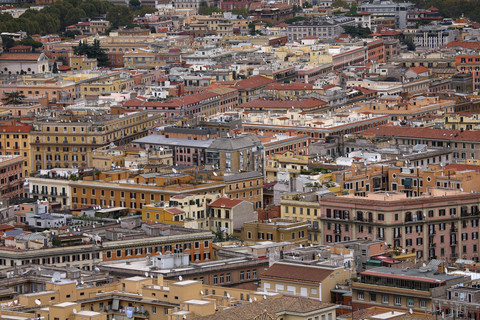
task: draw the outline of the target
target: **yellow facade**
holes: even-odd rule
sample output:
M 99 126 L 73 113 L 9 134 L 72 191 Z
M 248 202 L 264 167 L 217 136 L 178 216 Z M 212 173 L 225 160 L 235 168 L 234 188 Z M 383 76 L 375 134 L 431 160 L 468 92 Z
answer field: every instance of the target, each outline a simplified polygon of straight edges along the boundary
M 86 57 L 88 56 L 70 56 L 69 58 L 70 66 L 72 70 L 93 70 L 97 69 L 97 59 L 91 58 Z
M 155 52 L 147 51 L 131 51 L 133 52 L 128 52 L 124 54 L 124 63 L 125 67 L 129 68 L 133 68 L 150 69 L 160 67 L 165 65 L 167 61 L 163 60 L 157 59 L 157 55 Z

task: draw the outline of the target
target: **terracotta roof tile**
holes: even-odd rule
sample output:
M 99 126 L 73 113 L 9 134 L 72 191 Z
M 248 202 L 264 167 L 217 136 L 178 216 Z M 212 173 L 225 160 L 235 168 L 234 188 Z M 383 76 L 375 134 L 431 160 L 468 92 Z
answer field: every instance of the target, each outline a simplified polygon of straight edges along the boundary
M 239 204 L 245 200 L 237 199 L 224 198 L 220 198 L 216 200 L 208 205 L 210 207 L 222 207 L 231 209 Z
M 237 82 L 234 87 L 237 89 L 251 89 L 263 87 L 269 84 L 270 83 L 274 82 L 273 80 L 263 76 L 259 75 L 257 75 Z
M 311 282 L 320 283 L 331 274 L 333 270 L 316 266 L 311 266 L 294 264 L 282 263 L 274 263 L 262 276 L 262 278 L 270 279 L 274 279 L 291 280 L 297 282 Z

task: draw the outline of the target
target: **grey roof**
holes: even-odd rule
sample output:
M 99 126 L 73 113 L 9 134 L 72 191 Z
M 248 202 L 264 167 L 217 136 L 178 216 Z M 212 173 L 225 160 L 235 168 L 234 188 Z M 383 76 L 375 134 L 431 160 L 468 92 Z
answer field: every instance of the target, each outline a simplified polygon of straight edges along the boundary
M 405 269 L 385 267 L 379 267 L 377 268 L 373 268 L 364 272 L 372 272 L 384 274 L 388 277 L 388 275 L 392 275 L 410 277 L 420 278 L 427 279 L 431 280 L 432 279 L 440 281 L 446 281 L 461 277 L 463 276 L 454 275 L 442 273 L 434 272 L 435 269 L 429 267 L 428 270 L 433 270 L 431 271 L 422 272 L 422 269 Z
M 19 236 L 18 235 L 17 240 L 22 240 L 29 241 L 42 240 L 46 238 L 45 234 L 41 233 L 32 233 L 27 235 Z
M 133 141 L 134 143 L 147 144 L 155 145 L 176 146 L 183 146 L 201 148 L 208 148 L 214 141 L 213 139 L 203 140 L 192 140 L 176 138 L 166 138 L 165 136 L 158 134 L 153 134 Z
M 229 175 L 225 175 L 224 177 L 224 181 L 226 182 L 230 182 L 240 180 L 250 179 L 263 177 L 264 176 L 260 173 L 256 171 L 249 171 L 251 172 L 246 172 L 235 174 Z
M 241 136 L 229 137 L 225 137 L 216 139 L 210 146 L 210 149 L 223 150 L 239 150 L 244 149 L 251 148 L 255 146 L 260 146 L 261 144 L 260 140 L 255 135 L 249 134 L 239 135 Z
M 14 229 L 16 230 L 6 231 L 5 234 L 6 237 L 11 236 L 16 237 L 24 233 L 24 230 L 20 229 Z

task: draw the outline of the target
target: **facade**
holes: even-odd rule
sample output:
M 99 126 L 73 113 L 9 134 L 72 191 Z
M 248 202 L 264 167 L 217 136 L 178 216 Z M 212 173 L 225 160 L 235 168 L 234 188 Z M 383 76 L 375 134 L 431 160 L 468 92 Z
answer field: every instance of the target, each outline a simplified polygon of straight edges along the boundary
M 407 198 L 405 194 L 394 192 L 383 192 L 369 193 L 364 197 L 351 196 L 325 197 L 320 200 L 321 212 L 320 221 L 325 244 L 356 239 L 370 239 L 381 240 L 395 248 L 402 248 L 416 254 L 417 258 L 428 260 L 437 258 L 452 261 L 458 258 L 471 259 L 475 261 L 479 260 L 478 215 L 478 208 L 479 196 L 475 193 L 465 193 L 457 191 L 444 189 L 430 189 L 429 193 L 419 197 Z
M 356 24 L 355 19 L 350 17 L 333 17 L 328 19 L 322 18 L 317 18 L 310 20 L 295 22 L 292 24 L 287 26 L 287 33 L 289 41 L 294 41 L 313 36 L 318 38 L 323 41 L 331 41 L 337 38 L 337 37 L 344 32 L 342 26 L 355 26 Z
M 378 19 L 392 19 L 394 23 L 393 28 L 398 28 L 403 29 L 407 27 L 407 13 L 414 9 L 414 4 L 407 2 L 396 2 L 388 0 L 373 0 L 375 1 L 362 3 L 358 8 L 358 12 L 367 12 L 371 13 L 373 18 Z
M 22 198 L 25 196 L 24 186 L 25 178 L 24 166 L 25 159 L 23 156 L 17 155 L 0 155 L 0 193 L 2 198 L 10 200 L 17 197 Z
M 254 210 L 253 203 L 245 200 L 225 198 L 220 198 L 208 204 L 207 219 L 207 225 L 212 232 L 222 232 L 226 234 L 233 234 L 234 230 L 240 230 L 244 223 L 257 219 L 257 214 Z
M 23 171 L 24 169 L 23 176 L 28 177 L 30 172 L 31 158 L 30 134 L 33 127 L 31 125 L 27 125 L 16 123 L 12 123 L 12 125 L 8 125 L 0 126 L 0 155 L 16 155 L 24 157 Z
M 59 115 L 55 118 L 36 120 L 33 125 L 31 147 L 32 152 L 31 173 L 42 169 L 87 167 L 93 164 L 92 158 L 93 150 L 114 143 L 126 143 L 146 135 L 149 129 L 160 116 L 141 111 L 129 114 L 121 117 L 109 114 L 99 115 L 92 117 L 63 116 Z
M 448 288 L 466 280 L 461 276 L 450 275 L 440 272 L 438 264 L 431 263 L 426 267 L 418 269 L 408 269 L 381 267 L 370 269 L 360 273 L 360 282 L 352 282 L 352 306 L 354 311 L 364 308 L 379 306 L 384 306 L 392 309 L 409 310 L 420 312 L 430 312 L 432 309 L 432 299 L 442 297 Z
M 48 57 L 43 53 L 26 52 L 22 53 L 4 53 L 0 55 L 0 74 L 12 75 L 29 74 L 40 74 L 45 73 L 50 71 L 49 66 Z
M 456 30 L 450 30 L 443 27 L 431 26 L 427 26 L 421 28 L 416 31 L 413 40 L 415 44 L 418 49 L 435 49 L 447 45 L 447 44 L 456 40 L 459 38 L 459 32 Z
M 473 90 L 480 90 L 480 72 L 478 71 L 480 67 L 480 54 L 459 54 L 455 56 L 456 62 L 456 67 L 457 71 L 463 74 L 471 74 L 473 78 Z
M 262 241 L 285 242 L 289 242 L 301 245 L 307 245 L 307 237 L 309 225 L 307 221 L 298 221 L 283 219 L 271 219 L 271 221 L 252 221 L 244 223 L 242 230 L 242 240 L 247 241 Z
M 322 301 L 330 301 L 331 290 L 336 288 L 336 286 L 344 284 L 352 277 L 352 270 L 343 266 L 319 265 L 305 265 L 300 263 L 281 261 L 272 265 L 261 277 L 261 285 L 264 290 L 268 292 L 274 292 L 287 294 L 297 296 L 301 296 Z
M 263 173 L 259 171 L 250 171 L 246 172 L 231 174 L 227 174 L 223 176 L 223 180 L 225 184 L 224 194 L 231 199 L 244 199 L 249 201 L 253 203 L 255 209 L 263 208 Z

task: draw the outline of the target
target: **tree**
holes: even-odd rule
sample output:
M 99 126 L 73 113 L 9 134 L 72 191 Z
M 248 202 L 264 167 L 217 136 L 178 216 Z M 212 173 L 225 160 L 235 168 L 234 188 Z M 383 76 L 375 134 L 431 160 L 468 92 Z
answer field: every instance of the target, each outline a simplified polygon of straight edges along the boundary
M 111 23 L 114 28 L 118 28 L 120 26 L 124 25 L 131 24 L 133 17 L 133 16 L 128 7 L 122 6 L 115 6 L 110 9 L 107 14 L 106 19 Z
M 27 38 L 20 41 L 19 44 L 27 46 L 32 46 L 34 49 L 43 47 L 43 43 L 38 41 L 36 41 L 31 38 Z
M 312 8 L 313 6 L 310 2 L 306 1 L 303 3 L 303 8 Z
M 249 15 L 248 9 L 246 8 L 236 8 L 231 10 L 232 14 L 239 15 L 239 16 L 248 17 Z
M 5 104 L 10 105 L 8 104 L 17 105 L 22 104 L 25 97 L 24 95 L 16 91 L 12 91 L 14 92 L 5 93 L 5 98 L 4 98 L 1 100 L 5 102 Z
M 344 0 L 336 0 L 330 5 L 334 8 L 349 8 L 349 7 L 348 3 Z
M 7 50 L 15 45 L 15 42 L 11 37 L 7 36 L 1 36 L 4 49 L 8 49 Z
M 350 6 L 349 14 L 352 15 L 356 15 L 357 13 L 357 4 L 354 2 L 352 2 Z
M 58 73 L 58 68 L 56 60 L 53 65 L 52 72 L 52 73 L 56 73 L 54 74 Z
M 140 8 L 141 6 L 141 4 L 139 0 L 130 0 L 129 3 L 130 7 L 134 10 L 136 10 Z
M 346 25 L 348 26 L 342 26 L 342 27 L 344 30 L 344 32 L 352 37 L 366 38 L 367 37 L 372 33 L 370 29 L 368 28 L 364 28 L 359 25 L 355 26 L 350 26 Z
M 98 63 L 98 67 L 106 67 L 110 66 L 108 55 L 104 49 L 100 47 L 100 45 L 99 40 L 94 40 L 94 41 L 93 45 L 90 45 L 84 42 L 80 42 L 79 45 L 73 48 L 76 55 L 85 55 L 89 58 L 96 58 Z
M 405 45 L 406 45 L 408 50 L 411 51 L 415 51 L 416 47 L 415 43 L 413 41 L 413 36 L 408 36 L 401 40 L 401 42 Z

